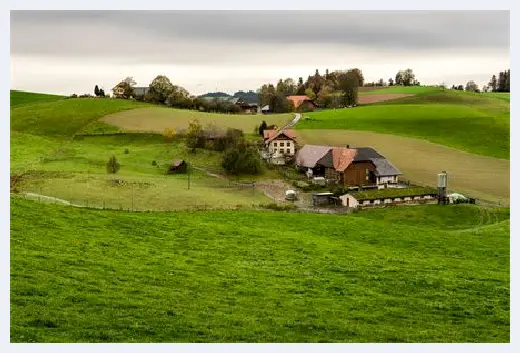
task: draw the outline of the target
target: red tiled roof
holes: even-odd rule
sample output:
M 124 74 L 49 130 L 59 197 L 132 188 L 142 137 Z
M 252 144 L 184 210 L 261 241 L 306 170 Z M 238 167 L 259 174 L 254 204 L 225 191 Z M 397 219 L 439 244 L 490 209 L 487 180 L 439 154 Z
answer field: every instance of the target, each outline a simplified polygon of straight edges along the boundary
M 337 147 L 332 149 L 333 164 L 335 169 L 338 171 L 343 171 L 353 162 L 355 157 L 357 153 L 356 149 L 347 148 L 343 147 Z
M 287 96 L 287 99 L 292 101 L 294 105 L 295 108 L 299 107 L 303 102 L 307 101 L 312 102 L 309 97 L 308 97 L 305 95 L 290 95 L 292 96 Z
M 295 131 L 291 129 L 288 129 L 279 131 L 273 130 L 264 130 L 264 140 L 268 143 L 272 141 L 282 135 L 284 135 L 288 138 L 294 140 L 296 137 Z

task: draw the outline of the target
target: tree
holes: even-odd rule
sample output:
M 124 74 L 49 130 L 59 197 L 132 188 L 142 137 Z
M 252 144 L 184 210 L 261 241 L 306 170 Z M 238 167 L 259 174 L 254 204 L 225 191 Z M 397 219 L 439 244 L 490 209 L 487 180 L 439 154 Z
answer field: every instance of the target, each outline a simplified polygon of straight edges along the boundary
M 305 93 L 305 86 L 302 77 L 299 77 L 297 89 L 296 87 L 296 94 L 299 95 L 304 95 Z
M 488 84 L 492 92 L 496 92 L 498 87 L 498 83 L 497 80 L 496 75 L 493 75 L 491 78 L 489 83 Z
M 190 121 L 186 135 L 186 145 L 194 151 L 198 147 L 205 147 L 205 140 L 203 131 L 202 126 L 199 121 L 196 119 Z
M 192 100 L 190 99 L 190 95 L 188 91 L 182 87 L 173 85 L 171 87 L 171 92 L 166 99 L 165 103 L 169 106 L 173 107 L 184 108 L 190 108 L 192 105 Z
M 222 159 L 222 167 L 228 172 L 233 175 L 247 174 L 252 175 L 258 174 L 262 172 L 262 163 L 260 156 L 255 147 L 250 145 L 244 140 L 243 140 L 238 143 L 229 147 L 223 152 Z
M 262 136 L 263 136 L 263 133 L 266 128 L 267 128 L 267 124 L 265 120 L 264 120 L 260 126 L 258 130 L 259 135 Z
M 338 76 L 338 82 L 339 88 L 343 95 L 343 103 L 348 106 L 355 105 L 357 104 L 358 98 L 359 79 L 356 72 L 353 70 L 348 70 L 350 71 L 340 73 Z
M 489 86 L 485 85 L 483 85 L 482 90 L 485 94 L 486 93 L 489 91 Z
M 505 83 L 505 92 L 510 92 L 510 69 L 508 69 L 506 74 Z
M 99 96 L 104 98 L 105 97 L 105 93 L 103 89 L 99 89 Z
M 107 174 L 108 173 L 114 174 L 117 173 L 120 168 L 120 165 L 117 160 L 115 156 L 112 156 L 108 161 L 106 166 L 107 170 Z
M 316 99 L 316 95 L 313 89 L 309 87 L 305 90 L 305 94 L 309 99 L 314 100 Z
M 134 87 L 136 84 L 135 79 L 134 81 L 133 77 L 126 77 L 122 82 L 126 83 L 127 84 L 131 87 Z
M 358 87 L 362 87 L 364 83 L 364 77 L 361 70 L 357 68 L 355 68 L 348 71 L 351 72 L 356 76 L 356 77 L 358 81 Z
M 399 70 L 399 71 L 396 75 L 395 84 L 398 85 L 408 86 L 415 85 L 419 85 L 419 83 L 415 78 L 415 74 L 414 74 L 412 69 L 408 69 L 404 70 Z
M 378 83 L 378 87 L 379 86 L 383 87 L 384 85 L 384 81 L 381 77 Z
M 164 103 L 168 97 L 173 91 L 173 86 L 168 77 L 163 75 L 159 75 L 149 84 L 149 93 L 153 101 L 157 103 Z
M 470 80 L 471 81 L 468 81 L 466 85 L 465 90 L 469 92 L 478 92 L 479 90 L 478 86 L 474 81 Z
M 98 85 L 95 85 L 94 92 L 95 96 L 99 96 L 100 95 L 100 91 Z
M 394 80 L 391 78 L 389 78 L 388 81 L 389 86 L 393 86 L 394 84 Z

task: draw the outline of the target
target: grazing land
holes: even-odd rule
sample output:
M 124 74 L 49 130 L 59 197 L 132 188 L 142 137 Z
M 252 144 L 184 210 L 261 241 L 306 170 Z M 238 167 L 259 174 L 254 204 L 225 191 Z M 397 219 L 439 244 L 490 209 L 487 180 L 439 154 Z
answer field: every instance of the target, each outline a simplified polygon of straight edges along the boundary
M 370 90 L 360 90 L 359 93 L 361 95 L 370 95 L 391 94 L 411 94 L 409 95 L 425 94 L 439 91 L 439 87 L 429 86 L 390 86 L 392 87 L 387 87 Z
M 509 104 L 502 100 L 464 92 L 450 92 L 417 95 L 360 107 L 329 110 L 305 114 L 308 118 L 301 121 L 295 128 L 300 129 L 313 129 L 362 130 L 424 139 L 431 142 L 441 144 L 471 153 L 500 158 L 509 159 L 509 137 L 510 133 L 509 120 Z
M 64 96 L 46 94 L 27 92 L 14 90 L 10 90 L 10 106 L 12 107 L 16 106 L 36 103 L 51 102 L 61 100 L 65 98 Z
M 220 164 L 221 153 L 200 149 L 191 154 L 180 139 L 166 143 L 162 136 L 149 134 L 117 134 L 112 136 L 88 136 L 73 140 L 57 149 L 54 153 L 41 158 L 24 175 L 18 185 L 19 191 L 39 194 L 69 201 L 74 204 L 91 207 L 139 210 L 172 210 L 194 208 L 220 208 L 253 207 L 262 204 L 269 203 L 269 199 L 263 195 L 262 191 L 251 187 L 238 186 L 235 182 L 207 175 L 197 167 L 216 173 L 224 173 Z M 167 167 L 175 159 L 186 159 L 191 167 L 190 174 L 165 175 Z M 116 156 L 121 167 L 117 174 L 106 174 L 106 161 L 112 156 Z M 23 158 L 24 154 L 19 154 L 18 158 Z
M 485 209 L 471 205 L 407 207 L 406 211 L 374 210 L 346 216 L 244 211 L 149 213 L 85 210 L 61 206 L 39 204 L 13 196 L 11 202 L 11 342 L 509 342 L 509 211 L 499 208 Z M 444 217 L 452 211 L 459 217 Z
M 161 133 L 168 128 L 174 128 L 178 130 L 186 129 L 190 120 L 197 119 L 203 125 L 207 125 L 212 124 L 219 128 L 225 129 L 229 127 L 242 130 L 246 133 L 253 133 L 264 120 L 270 125 L 274 124 L 280 127 L 282 127 L 294 118 L 294 114 L 250 115 L 210 113 L 205 113 L 192 110 L 175 109 L 162 107 L 147 108 L 131 110 L 105 116 L 102 120 L 107 124 L 114 125 L 125 131 L 138 132 L 152 132 Z
M 386 157 L 405 174 L 402 176 L 416 184 L 430 186 L 436 186 L 436 175 L 443 170 L 449 171 L 449 190 L 493 202 L 499 202 L 505 205 L 509 204 L 510 192 L 510 161 L 502 159 L 472 154 L 430 142 L 420 139 L 362 131 L 334 130 L 297 130 L 301 143 L 341 146 L 348 144 L 359 147 L 370 146 L 374 148 Z
M 361 95 L 360 93 L 358 100 L 358 104 L 361 105 L 371 104 L 390 100 L 412 96 L 414 95 L 409 94 L 367 94 Z

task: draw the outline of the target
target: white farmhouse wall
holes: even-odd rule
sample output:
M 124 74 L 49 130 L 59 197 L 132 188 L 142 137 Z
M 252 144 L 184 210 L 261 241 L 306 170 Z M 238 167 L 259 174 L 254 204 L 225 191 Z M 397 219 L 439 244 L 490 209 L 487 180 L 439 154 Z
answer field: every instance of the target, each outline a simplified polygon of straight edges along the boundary
M 359 202 L 352 196 L 348 194 L 347 194 L 340 196 L 340 197 L 343 206 L 347 206 L 353 208 L 357 208 L 359 204 Z
M 270 154 L 277 155 L 288 155 L 293 156 L 295 153 L 295 145 L 294 141 L 290 140 L 282 139 L 275 139 L 269 143 L 268 149 Z
M 377 184 L 379 185 L 381 184 L 396 183 L 398 182 L 398 176 L 381 176 L 377 177 Z

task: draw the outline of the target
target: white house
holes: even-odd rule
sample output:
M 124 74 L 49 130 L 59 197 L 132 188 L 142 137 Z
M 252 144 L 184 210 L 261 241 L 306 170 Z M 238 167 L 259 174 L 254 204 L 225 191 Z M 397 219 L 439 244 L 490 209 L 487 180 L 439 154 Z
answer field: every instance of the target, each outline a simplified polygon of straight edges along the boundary
M 285 164 L 285 158 L 288 157 L 294 156 L 296 147 L 295 140 L 295 135 L 294 131 L 290 129 L 277 131 L 275 130 L 264 130 L 264 141 L 265 147 L 268 157 L 273 164 Z

